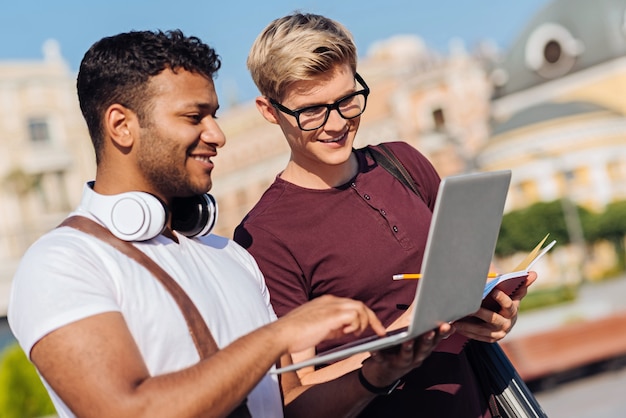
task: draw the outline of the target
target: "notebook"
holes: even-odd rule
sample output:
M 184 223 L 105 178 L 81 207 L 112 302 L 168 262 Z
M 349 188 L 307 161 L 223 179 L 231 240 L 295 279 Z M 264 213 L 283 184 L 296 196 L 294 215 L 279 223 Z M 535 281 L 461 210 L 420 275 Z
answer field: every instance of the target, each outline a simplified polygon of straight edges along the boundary
M 329 364 L 360 352 L 381 350 L 415 338 L 445 322 L 451 322 L 476 312 L 480 306 L 500 227 L 511 176 L 511 170 L 503 170 L 445 177 L 440 184 L 427 239 L 421 270 L 422 276 L 416 289 L 412 318 L 408 327 L 390 332 L 386 335 L 363 338 L 321 353 L 309 359 L 271 371 L 277 374 L 319 364 Z

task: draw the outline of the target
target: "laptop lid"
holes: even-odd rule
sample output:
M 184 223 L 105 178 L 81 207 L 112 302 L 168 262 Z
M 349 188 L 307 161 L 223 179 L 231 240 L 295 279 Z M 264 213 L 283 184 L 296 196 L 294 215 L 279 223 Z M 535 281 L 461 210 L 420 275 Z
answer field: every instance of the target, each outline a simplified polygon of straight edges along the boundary
M 393 331 L 384 336 L 373 336 L 357 340 L 289 366 L 274 370 L 273 373 L 280 373 L 314 365 L 330 363 L 364 351 L 374 351 L 393 346 L 417 337 L 425 332 L 438 327 L 442 322 L 451 322 L 473 313 L 479 309 L 500 228 L 506 198 L 511 178 L 511 170 L 496 171 L 450 176 L 441 181 L 429 231 L 422 266 L 421 277 L 414 297 L 412 317 L 408 328 Z M 380 280 L 392 280 L 391 276 Z

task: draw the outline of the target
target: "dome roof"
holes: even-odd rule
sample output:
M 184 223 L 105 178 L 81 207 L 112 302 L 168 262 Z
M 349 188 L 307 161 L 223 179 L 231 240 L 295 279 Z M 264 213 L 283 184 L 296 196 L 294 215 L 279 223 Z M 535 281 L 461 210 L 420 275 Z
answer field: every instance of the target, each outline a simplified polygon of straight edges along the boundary
M 497 87 L 494 97 L 497 98 L 538 85 L 555 78 L 564 76 L 626 55 L 626 0 L 554 0 L 549 3 L 533 17 L 509 49 L 500 65 L 494 70 L 493 77 Z
M 571 116 L 580 115 L 597 112 L 608 112 L 615 113 L 611 110 L 590 102 L 579 102 L 570 102 L 562 103 L 548 102 L 527 108 L 517 113 L 512 117 L 503 123 L 493 125 L 492 130 L 492 135 L 495 136 L 524 127 L 533 125 L 539 123 Z

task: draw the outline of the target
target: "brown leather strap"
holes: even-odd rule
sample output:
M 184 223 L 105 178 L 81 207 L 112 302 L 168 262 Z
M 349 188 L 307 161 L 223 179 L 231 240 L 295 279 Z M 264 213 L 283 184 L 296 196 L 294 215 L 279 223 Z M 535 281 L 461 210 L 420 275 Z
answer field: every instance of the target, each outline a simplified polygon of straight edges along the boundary
M 130 243 L 117 238 L 106 228 L 88 218 L 81 216 L 71 216 L 62 222 L 59 227 L 66 226 L 71 227 L 96 237 L 107 243 L 144 267 L 149 271 L 159 280 L 172 296 L 178 305 L 186 321 L 191 336 L 201 359 L 206 359 L 218 350 L 216 342 L 197 308 L 193 302 L 176 281 L 155 262 L 149 257 Z M 244 418 L 251 417 L 245 401 L 228 416 L 234 418 Z
M 108 229 L 89 219 L 81 216 L 73 216 L 64 220 L 59 226 L 68 226 L 97 237 L 145 267 L 157 278 L 170 293 L 178 305 L 186 320 L 192 339 L 201 358 L 205 359 L 218 350 L 217 346 L 207 326 L 196 307 L 178 283 L 156 263 L 149 257 L 130 243 L 117 238 Z

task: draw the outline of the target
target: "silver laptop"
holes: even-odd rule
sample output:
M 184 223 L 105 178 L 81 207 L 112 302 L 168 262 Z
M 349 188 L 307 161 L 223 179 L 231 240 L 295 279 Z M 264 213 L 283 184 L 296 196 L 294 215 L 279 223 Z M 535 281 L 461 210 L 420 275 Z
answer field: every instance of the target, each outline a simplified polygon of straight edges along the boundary
M 480 173 L 445 177 L 440 184 L 423 258 L 421 275 L 413 303 L 414 307 L 410 325 L 406 328 L 392 331 L 385 336 L 374 336 L 360 339 L 319 354 L 314 357 L 273 371 L 277 374 L 319 364 L 328 364 L 360 352 L 381 350 L 415 338 L 445 322 L 452 322 L 479 310 L 500 227 L 511 176 L 510 170 Z

